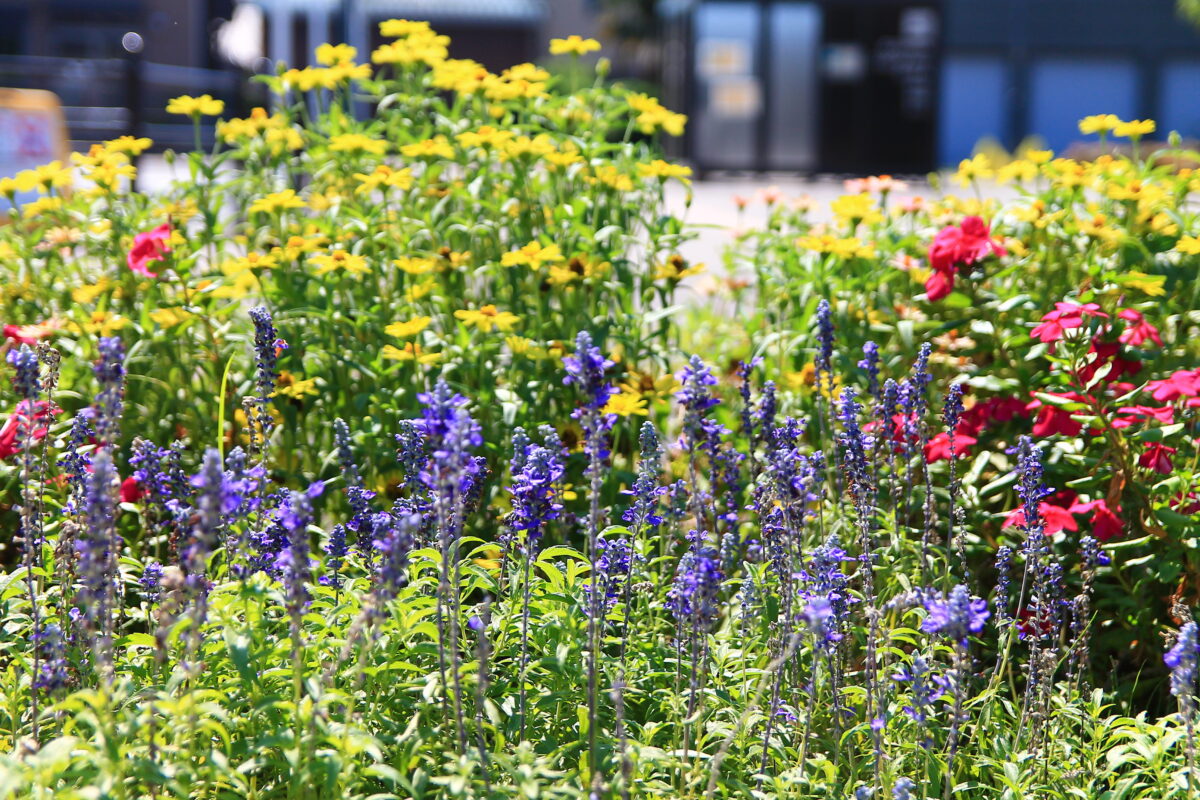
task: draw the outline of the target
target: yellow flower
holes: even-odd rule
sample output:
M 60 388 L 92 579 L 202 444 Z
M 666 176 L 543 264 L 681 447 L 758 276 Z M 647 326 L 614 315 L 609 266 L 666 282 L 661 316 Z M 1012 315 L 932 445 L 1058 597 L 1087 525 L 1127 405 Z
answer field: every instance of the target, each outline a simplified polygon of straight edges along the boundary
M 315 378 L 297 379 L 290 372 L 280 371 L 276 390 L 270 394 L 270 397 L 282 396 L 294 399 L 301 399 L 306 395 L 318 395 Z
M 434 259 L 423 257 L 401 257 L 393 261 L 394 265 L 406 274 L 415 275 L 419 275 L 431 273 L 436 269 L 437 265 Z
M 296 195 L 295 191 L 291 189 L 281 191 L 266 195 L 254 201 L 249 207 L 248 212 L 252 214 L 257 213 L 271 214 L 289 209 L 303 208 L 307 205 L 304 200 Z
M 412 21 L 405 19 L 389 19 L 379 23 L 379 29 L 382 36 L 389 38 L 397 38 L 433 32 L 428 21 Z
M 965 188 L 971 185 L 973 181 L 991 178 L 994 174 L 989 157 L 983 153 L 978 153 L 970 159 L 962 160 L 954 177 L 955 181 Z
M 325 66 L 353 62 L 357 54 L 357 49 L 351 45 L 326 43 L 316 47 L 315 56 L 317 63 Z
M 622 391 L 611 396 L 603 408 L 601 413 L 614 414 L 623 417 L 634 415 L 648 416 L 647 402 L 640 392 L 631 391 L 622 386 Z
M 452 159 L 454 155 L 454 150 L 444 135 L 439 135 L 432 138 L 402 146 L 400 150 L 401 154 L 408 158 L 439 158 Z
M 355 133 L 347 133 L 334 136 L 330 139 L 329 146 L 330 150 L 336 152 L 364 152 L 376 155 L 383 155 L 387 149 L 387 142 L 382 140 L 372 138 L 363 134 Z
M 341 270 L 354 275 L 366 274 L 370 272 L 364 257 L 344 250 L 338 249 L 325 254 L 319 254 L 311 256 L 310 261 L 318 266 L 316 275 L 320 276 L 336 270 Z
M 92 303 L 112 285 L 110 280 L 105 277 L 101 277 L 96 283 L 77 287 L 72 290 L 72 298 L 77 304 L 86 305 Z
M 384 44 L 372 52 L 371 61 L 376 64 L 395 64 L 406 65 L 422 63 L 429 65 L 436 65 L 447 59 L 448 51 L 449 37 L 435 34 L 431 32 L 411 35 L 404 39 Z
M 47 211 L 54 211 L 60 209 L 63 204 L 62 198 L 58 196 L 41 197 L 23 206 L 22 213 L 24 219 L 31 219 L 38 216 Z
M 102 310 L 96 310 L 86 317 L 83 323 L 71 322 L 67 325 L 68 329 L 76 333 L 83 333 L 92 335 L 109 336 L 125 327 L 129 321 L 124 317 Z
M 565 38 L 551 38 L 549 52 L 553 55 L 560 55 L 569 54 L 579 56 L 601 50 L 601 44 L 593 38 L 583 38 L 578 35 L 571 35 Z
M 356 189 L 356 193 L 367 194 L 376 189 L 382 187 L 397 188 L 403 191 L 411 188 L 413 181 L 412 171 L 408 168 L 396 170 L 385 164 L 380 164 L 371 174 L 357 173 L 353 177 L 360 182 L 360 186 Z
M 484 81 L 484 92 L 488 99 L 497 102 L 520 99 L 536 99 L 546 96 L 546 83 L 551 75 L 547 71 L 529 63 L 517 64 L 505 70 L 497 76 L 488 76 Z
M 382 348 L 381 354 L 386 358 L 398 361 L 410 361 L 414 360 L 418 363 L 424 365 L 435 363 L 443 356 L 439 353 L 427 353 L 416 343 L 410 342 L 405 344 L 403 348 L 398 348 L 392 345 L 387 345 Z
M 642 178 L 657 178 L 661 179 L 678 178 L 684 181 L 692 175 L 692 169 L 686 166 L 673 164 L 657 158 L 649 164 L 637 163 L 637 171 Z
M 207 94 L 196 97 L 183 95 L 170 100 L 166 109 L 168 113 L 197 117 L 202 116 L 215 116 L 221 114 L 224 109 L 224 101 L 212 97 Z
M 1121 122 L 1117 116 L 1112 114 L 1090 115 L 1079 121 L 1079 131 L 1083 134 L 1106 133 L 1116 128 Z
M 1200 237 L 1194 236 L 1187 235 L 1180 237 L 1174 248 L 1179 252 L 1189 255 L 1200 255 Z
M 241 300 L 250 295 L 260 293 L 261 285 L 255 273 L 249 269 L 244 269 L 228 275 L 232 280 L 212 289 L 212 296 L 217 299 Z
M 510 332 L 520 318 L 508 311 L 498 311 L 495 305 L 488 304 L 476 309 L 467 309 L 455 311 L 454 316 L 469 326 L 473 325 L 486 334 L 495 328 L 503 332 Z
M 434 88 L 445 91 L 453 91 L 463 94 L 470 94 L 479 90 L 489 78 L 493 78 L 486 68 L 477 62 L 469 59 L 448 59 L 435 65 L 430 76 L 430 83 Z
M 1054 154 L 1052 150 L 1026 149 L 1023 154 L 1025 159 L 1037 165 L 1047 164 L 1052 159 Z
M 1038 167 L 1033 161 L 1024 159 L 1017 159 L 1001 167 L 996 174 L 997 183 L 1004 184 L 1012 181 L 1023 183 L 1034 180 L 1038 173 Z
M 839 196 L 831 204 L 831 209 L 839 221 L 844 224 L 849 224 L 858 221 L 869 225 L 881 221 L 882 217 L 872 196 L 864 193 Z
M 656 266 L 655 279 L 660 280 L 681 280 L 689 276 L 701 273 L 706 269 L 704 264 L 689 265 L 687 261 L 679 254 L 671 254 L 666 261 Z
M 431 322 L 431 317 L 427 316 L 419 316 L 407 321 L 390 323 L 384 330 L 389 335 L 399 338 L 406 338 L 417 335 L 427 328 Z
M 595 170 L 595 176 L 592 180 L 603 184 L 619 192 L 631 192 L 633 189 L 633 183 L 630 176 L 621 172 L 618 167 L 612 164 L 605 164 Z
M 263 254 L 255 252 L 250 252 L 244 257 L 226 261 L 221 264 L 220 269 L 225 275 L 234 276 L 247 270 L 274 269 L 277 265 L 275 254 Z
M 594 262 L 581 255 L 574 255 L 565 266 L 549 265 L 549 282 L 553 285 L 566 285 L 578 280 L 586 280 L 606 272 L 611 265 L 607 262 Z
M 130 155 L 138 155 L 154 144 L 150 138 L 142 137 L 135 137 L 128 135 L 124 135 L 116 139 L 105 141 L 103 144 L 104 148 L 111 152 L 115 152 L 126 153 Z
M 502 266 L 509 267 L 521 265 L 527 265 L 533 269 L 538 269 L 545 264 L 562 261 L 564 256 L 558 246 L 553 244 L 544 246 L 538 241 L 533 241 L 517 250 L 504 253 L 501 260 Z
M 150 312 L 149 316 L 159 327 L 168 328 L 174 327 L 193 317 L 193 313 L 181 307 L 172 307 L 170 308 L 161 308 L 154 311 Z
M 512 131 L 497 129 L 489 125 L 484 125 L 475 131 L 467 131 L 456 135 L 456 140 L 465 148 L 486 148 L 499 146 L 513 139 L 515 135 Z
M 556 152 L 556 146 L 552 138 L 546 134 L 540 134 L 535 137 L 520 136 L 502 144 L 501 148 L 503 157 L 507 159 L 515 159 L 525 156 L 531 156 L 537 158 L 544 157 Z
M 1166 279 L 1166 275 L 1151 275 L 1138 271 L 1131 271 L 1117 275 L 1116 280 L 1119 284 L 1135 288 L 1152 297 L 1161 296 L 1165 294 L 1164 284 Z
M 687 119 L 686 115 L 672 112 L 661 105 L 658 100 L 643 94 L 631 93 L 626 99 L 631 109 L 637 113 L 635 123 L 642 133 L 650 134 L 660 129 L 673 136 L 682 136 Z
M 1133 120 L 1126 122 L 1121 122 L 1113 128 L 1114 135 L 1118 137 L 1126 137 L 1134 139 L 1138 139 L 1144 136 L 1155 132 L 1156 128 L 1156 124 L 1154 120 Z

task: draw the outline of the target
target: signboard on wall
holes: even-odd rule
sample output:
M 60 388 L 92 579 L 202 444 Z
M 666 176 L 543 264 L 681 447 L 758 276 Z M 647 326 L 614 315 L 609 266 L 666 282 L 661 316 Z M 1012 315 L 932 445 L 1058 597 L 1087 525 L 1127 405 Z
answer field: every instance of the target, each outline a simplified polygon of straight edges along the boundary
M 0 177 L 12 177 L 20 171 L 36 167 L 57 159 L 65 161 L 68 151 L 65 120 L 58 97 L 50 91 L 0 88 Z M 36 198 L 36 191 L 16 195 L 19 204 Z M 0 197 L 0 210 L 7 210 L 7 199 Z

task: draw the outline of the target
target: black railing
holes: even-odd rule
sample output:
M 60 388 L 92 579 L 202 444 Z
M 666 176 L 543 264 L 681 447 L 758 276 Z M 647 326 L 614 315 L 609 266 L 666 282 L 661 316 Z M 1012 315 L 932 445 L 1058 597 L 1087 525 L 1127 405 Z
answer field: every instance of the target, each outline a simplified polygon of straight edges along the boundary
M 171 98 L 183 94 L 197 95 L 207 93 L 226 102 L 225 117 L 245 114 L 250 89 L 244 75 L 236 71 L 195 68 L 148 62 L 135 57 L 123 59 L 79 59 L 20 55 L 0 57 L 0 87 L 48 90 L 55 93 L 62 104 L 67 126 L 69 145 L 72 150 L 85 150 L 93 143 L 127 134 L 151 137 L 154 141 L 154 150 L 190 148 L 194 142 L 192 124 L 186 118 L 166 113 L 166 105 Z M 211 145 L 213 126 L 207 124 L 202 131 L 204 145 Z

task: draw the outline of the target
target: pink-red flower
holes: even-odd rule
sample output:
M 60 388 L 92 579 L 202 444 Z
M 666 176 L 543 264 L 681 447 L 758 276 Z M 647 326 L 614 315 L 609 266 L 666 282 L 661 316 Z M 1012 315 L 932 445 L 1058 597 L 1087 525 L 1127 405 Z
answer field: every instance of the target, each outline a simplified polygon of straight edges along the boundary
M 1124 526 L 1119 516 L 1120 506 L 1113 510 L 1109 508 L 1105 500 L 1099 499 L 1088 502 L 1077 502 L 1070 509 L 1071 513 L 1080 514 L 1092 513 L 1089 522 L 1093 534 L 1098 541 L 1105 542 L 1123 534 Z
M 165 223 L 149 231 L 138 233 L 134 238 L 133 245 L 127 256 L 127 263 L 130 269 L 135 272 L 150 278 L 158 277 L 157 273 L 150 272 L 147 266 L 150 262 L 163 260 L 166 253 L 170 252 L 171 227 L 169 223 Z
M 950 438 L 948 432 L 942 430 L 927 442 L 925 450 L 927 461 L 932 463 L 942 460 L 947 460 L 951 458 Z M 954 458 L 963 458 L 969 454 L 969 448 L 977 443 L 977 438 L 963 433 L 956 432 L 954 439 Z
M 1132 324 L 1127 325 L 1119 337 L 1120 342 L 1136 347 L 1141 346 L 1145 341 L 1149 340 L 1161 347 L 1163 343 L 1160 333 L 1155 326 L 1147 322 L 1141 313 L 1133 309 L 1122 309 L 1116 314 L 1120 318 Z
M 929 263 L 933 273 L 924 284 L 929 301 L 936 301 L 945 297 L 953 290 L 955 274 L 959 267 L 972 265 L 990 254 L 1001 256 L 1007 253 L 999 241 L 991 237 L 988 225 L 978 216 L 965 217 L 960 226 L 947 226 L 937 233 L 928 250 Z
M 143 497 L 145 493 L 143 489 L 134 476 L 129 476 L 122 481 L 119 492 L 121 502 L 128 503 L 135 503 Z
M 1060 507 L 1047 502 L 1040 502 L 1039 507 L 1039 512 L 1044 522 L 1044 534 L 1051 535 L 1063 530 L 1078 531 L 1078 525 L 1070 509 Z M 1024 526 L 1025 522 L 1023 509 L 1019 507 L 1007 513 L 1003 527 L 1007 528 Z
M 1181 370 L 1174 373 L 1166 379 L 1148 382 L 1146 388 L 1157 402 L 1172 402 L 1182 397 L 1193 398 L 1200 394 L 1200 369 L 1194 370 Z
M 59 413 L 59 408 L 52 409 L 47 401 L 38 401 L 31 406 L 29 399 L 20 401 L 0 428 L 0 460 L 6 459 L 21 451 L 26 441 L 37 442 L 46 436 L 53 413 Z
M 1038 339 L 1044 343 L 1051 343 L 1060 340 L 1067 330 L 1081 327 L 1087 317 L 1109 318 L 1107 314 L 1101 311 L 1099 306 L 1094 303 L 1080 304 L 1064 301 L 1057 302 L 1055 310 L 1044 315 L 1040 324 L 1031 331 L 1031 336 Z
M 1071 417 L 1072 413 L 1060 407 L 1043 402 L 1036 398 L 1027 405 L 1028 410 L 1038 412 L 1031 431 L 1032 435 L 1039 438 L 1057 434 L 1072 436 L 1078 435 L 1082 431 L 1083 425 Z M 1083 402 L 1087 398 L 1075 392 L 1047 392 L 1043 394 L 1076 402 Z
M 1120 407 L 1111 422 L 1113 429 L 1125 429 L 1152 419 L 1164 425 L 1174 423 L 1174 409 L 1170 406 L 1155 407 L 1153 406 L 1138 405 Z
M 1102 342 L 1094 339 L 1088 352 L 1095 355 L 1095 359 L 1080 369 L 1080 377 L 1085 385 L 1090 384 L 1093 379 L 1101 368 L 1106 365 L 1112 365 L 1109 370 L 1101 379 L 1106 382 L 1112 382 L 1124 375 L 1134 375 L 1141 370 L 1142 363 L 1136 360 L 1124 359 L 1119 356 L 1120 346 L 1118 342 Z
M 62 320 L 51 318 L 41 323 L 26 325 L 7 324 L 3 326 L 3 337 L 13 340 L 16 344 L 34 345 L 38 341 L 51 335 L 63 326 Z
M 1173 468 L 1171 457 L 1178 449 L 1156 442 L 1150 444 L 1139 458 L 1138 465 L 1161 474 L 1170 474 Z

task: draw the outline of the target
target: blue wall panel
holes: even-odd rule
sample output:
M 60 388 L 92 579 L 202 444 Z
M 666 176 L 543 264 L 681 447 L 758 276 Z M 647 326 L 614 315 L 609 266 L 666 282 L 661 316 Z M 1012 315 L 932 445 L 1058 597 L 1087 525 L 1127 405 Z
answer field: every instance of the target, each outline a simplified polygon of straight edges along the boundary
M 1132 61 L 1081 59 L 1047 59 L 1033 63 L 1030 70 L 1029 133 L 1041 136 L 1052 150 L 1059 152 L 1083 138 L 1078 130 L 1078 121 L 1089 114 L 1112 113 L 1126 120 L 1137 117 L 1137 75 Z
M 1184 137 L 1200 138 L 1200 61 L 1185 62 L 1181 61 L 1164 64 L 1161 79 L 1161 109 L 1158 124 L 1158 135 L 1164 136 L 1172 130 L 1178 130 Z
M 954 56 L 947 55 L 942 62 L 939 120 L 939 147 L 938 160 L 943 165 L 957 165 L 959 160 L 969 157 L 976 142 L 986 135 L 1002 140 L 1005 133 L 1006 95 L 1006 64 L 1001 58 Z

